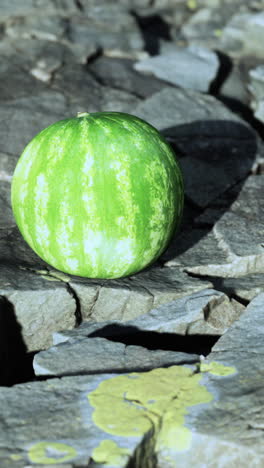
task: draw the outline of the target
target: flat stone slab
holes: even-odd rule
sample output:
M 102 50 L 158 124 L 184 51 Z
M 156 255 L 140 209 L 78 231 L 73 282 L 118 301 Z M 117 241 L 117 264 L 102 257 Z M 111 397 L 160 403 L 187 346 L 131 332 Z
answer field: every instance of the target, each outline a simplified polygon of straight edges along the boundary
M 76 304 L 74 298 L 68 291 L 64 283 L 60 281 L 54 282 L 45 280 L 39 276 L 25 269 L 23 270 L 12 266 L 0 265 L 0 295 L 4 296 L 7 301 L 6 306 L 2 308 L 1 315 L 2 327 L 5 329 L 8 337 L 9 317 L 11 313 L 14 328 L 15 326 L 18 339 L 22 338 L 29 352 L 49 347 L 52 343 L 52 333 L 65 327 L 74 328 L 76 321 L 75 313 L 76 309 Z M 8 343 L 1 343 L 1 346 L 4 351 Z
M 244 468 L 250 463 L 260 468 L 264 460 L 264 452 L 262 440 L 263 414 L 263 377 L 261 373 L 261 364 L 263 345 L 263 293 L 253 300 L 241 316 L 218 341 L 210 355 L 195 366 L 173 366 L 166 368 L 157 368 L 151 371 L 118 375 L 108 374 L 66 377 L 39 382 L 33 382 L 0 389 L 0 399 L 2 411 L 0 423 L 0 457 L 3 468 L 8 467 L 12 463 L 14 468 L 27 464 L 51 464 L 67 462 L 70 467 L 81 467 L 96 461 L 100 466 L 125 467 L 129 461 L 135 466 L 143 466 L 147 459 L 151 465 L 170 467 L 176 462 L 185 466 L 196 459 L 196 467 L 205 466 L 211 456 L 237 463 Z M 52 425 L 50 422 L 52 410 Z
M 144 48 L 144 42 L 136 21 L 126 8 L 114 2 L 104 3 L 103 8 L 99 8 L 92 4 L 87 7 L 87 16 L 73 15 L 70 19 L 67 34 L 71 42 L 84 46 L 89 48 L 90 44 L 95 44 L 106 51 L 110 50 L 123 51 L 127 53 L 142 51 Z M 112 21 L 115 17 L 115 22 Z
M 32 138 L 44 128 L 56 121 L 70 116 L 67 112 L 67 103 L 63 94 L 50 90 L 42 90 L 33 95 L 30 85 L 27 91 L 28 95 L 23 97 L 13 97 L 10 101 L 6 101 L 1 104 L 0 115 L 1 120 L 6 123 L 0 127 L 1 149 L 3 153 L 14 155 L 18 158 L 26 146 Z M 16 132 L 11 131 L 15 128 Z
M 135 61 L 127 58 L 109 57 L 103 55 L 96 60 L 88 64 L 88 69 L 99 82 L 104 85 L 113 88 L 127 91 L 143 98 L 145 98 L 159 91 L 164 87 L 168 85 L 167 84 L 153 76 L 148 76 L 147 78 L 133 68 Z
M 178 364 L 194 363 L 199 361 L 199 355 L 189 353 L 157 350 L 149 350 L 141 346 L 126 345 L 122 343 L 114 342 L 108 339 L 97 337 L 91 338 L 79 337 L 78 339 L 65 342 L 52 347 L 45 351 L 39 352 L 34 357 L 33 366 L 36 376 L 59 376 L 91 374 L 109 372 L 117 373 L 146 371 L 159 367 L 167 367 Z
M 259 294 L 264 292 L 263 274 L 255 274 L 247 275 L 236 278 L 229 277 L 229 278 L 216 277 L 212 280 L 216 288 L 224 290 L 228 294 L 232 295 L 243 301 L 250 301 Z
M 162 256 L 167 266 L 183 266 L 185 271 L 196 275 L 205 276 L 207 280 L 212 276 L 227 278 L 232 278 L 264 273 L 263 226 L 262 220 L 264 207 L 262 194 L 264 183 L 264 175 L 253 175 L 248 177 L 237 192 L 236 197 L 231 196 L 229 206 L 216 206 L 215 211 L 211 208 L 204 212 L 197 220 L 197 226 L 192 231 L 184 232 L 173 240 L 169 248 Z M 199 226 L 204 225 L 203 229 Z
M 249 90 L 251 94 L 251 108 L 253 109 L 255 117 L 262 122 L 264 122 L 264 65 L 260 65 L 254 69 L 250 70 L 249 74 L 250 76 L 250 82 L 248 86 Z
M 217 55 L 209 49 L 200 47 L 190 46 L 191 47 L 183 48 L 175 47 L 174 51 L 154 56 L 138 62 L 134 66 L 135 70 L 140 72 L 152 74 L 158 78 L 180 87 L 192 89 L 205 92 L 208 91 L 211 83 L 216 76 L 219 65 L 219 63 Z M 195 74 L 189 72 L 191 69 L 195 69 Z
M 209 281 L 191 277 L 186 273 L 182 272 L 180 268 L 161 268 L 157 265 L 130 277 L 107 281 L 90 280 L 72 276 L 68 278 L 69 285 L 75 292 L 79 300 L 80 307 L 83 320 L 102 321 L 115 319 L 125 321 L 135 318 L 147 312 L 158 305 L 167 303 L 173 300 L 211 286 L 213 284 Z
M 185 349 L 187 352 L 195 349 L 195 342 L 198 347 L 207 334 L 209 342 L 215 335 L 215 339 L 226 331 L 229 325 L 238 318 L 242 311 L 235 308 L 233 303 L 224 293 L 211 289 L 205 289 L 152 309 L 146 314 L 134 319 L 125 322 L 116 320 L 111 320 L 103 322 L 84 322 L 77 328 L 54 333 L 53 338 L 54 344 L 76 339 L 83 337 L 103 337 L 121 342 L 139 344 L 150 349 L 155 349 L 155 345 L 167 349 L 173 349 L 179 351 Z M 180 338 L 185 335 L 185 340 Z M 199 335 L 202 337 L 199 341 Z
M 0 207 L 0 229 L 10 228 L 15 226 L 15 222 L 12 211 L 10 197 L 10 181 L 8 180 L 1 180 L 1 175 L 0 177 L 0 198 L 1 202 Z M 4 179 L 8 179 L 8 177 L 5 178 L 5 174 L 7 176 L 6 172 L 2 172 Z M 0 157 L 1 159 L 1 154 Z
M 111 374 L 100 376 L 83 376 L 61 379 L 55 379 L 15 386 L 11 388 L 0 388 L 0 400 L 2 405 L 0 428 L 0 463 L 3 468 L 15 468 L 25 466 L 47 466 L 51 465 L 73 467 L 85 467 L 92 462 L 91 457 L 103 460 L 106 455 L 104 466 L 108 466 L 107 461 L 111 461 L 110 466 L 126 467 L 129 459 L 134 459 L 136 449 L 143 440 L 145 434 L 140 432 L 129 438 L 107 435 L 93 420 L 93 408 L 87 396 L 95 390 L 100 383 L 108 378 L 112 378 Z
M 226 25 L 221 36 L 221 46 L 235 57 L 251 55 L 262 58 L 263 54 L 261 43 L 264 38 L 264 14 L 262 10 L 261 12 L 243 12 L 234 14 Z

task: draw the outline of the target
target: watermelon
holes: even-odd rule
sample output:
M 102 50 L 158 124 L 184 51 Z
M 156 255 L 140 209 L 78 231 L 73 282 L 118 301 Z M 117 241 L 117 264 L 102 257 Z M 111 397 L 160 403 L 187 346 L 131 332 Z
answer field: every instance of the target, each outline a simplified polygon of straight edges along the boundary
M 106 112 L 88 113 L 83 112 L 72 118 L 58 121 L 37 134 L 26 147 L 19 159 L 13 175 L 11 191 L 11 200 L 13 212 L 17 225 L 22 235 L 31 248 L 46 262 L 53 267 L 68 274 L 91 278 L 116 278 L 131 275 L 141 270 L 156 260 L 167 246 L 181 219 L 183 207 L 183 178 L 174 152 L 159 132 L 149 124 L 133 115 L 116 112 Z

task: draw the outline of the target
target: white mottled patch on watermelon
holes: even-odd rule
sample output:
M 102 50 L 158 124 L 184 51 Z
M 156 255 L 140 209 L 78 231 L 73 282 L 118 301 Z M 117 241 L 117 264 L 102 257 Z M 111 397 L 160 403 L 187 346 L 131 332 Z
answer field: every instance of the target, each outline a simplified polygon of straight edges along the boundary
M 130 160 L 129 156 L 125 153 L 116 153 L 115 158 L 111 163 L 111 169 L 115 171 L 116 184 L 118 191 L 118 196 L 119 202 L 121 206 L 127 221 L 124 226 L 125 228 L 123 234 L 131 238 L 135 237 L 136 233 L 135 231 L 136 227 L 135 219 L 136 215 L 139 211 L 139 207 L 133 202 L 132 193 L 132 188 L 130 170 Z
M 66 267 L 70 268 L 70 270 L 72 273 L 73 275 L 74 273 L 78 274 L 79 266 L 79 261 L 75 258 L 67 258 L 63 260 L 65 261 L 64 262 L 66 266 Z
M 120 256 L 121 262 L 124 265 L 125 269 L 135 260 L 134 247 L 134 240 L 129 238 L 124 238 L 117 241 L 116 246 L 116 251 Z M 120 264 L 119 267 L 120 269 Z
M 59 212 L 59 216 L 60 222 L 56 229 L 56 236 L 59 240 L 60 245 L 61 253 L 63 257 L 70 257 L 74 254 L 71 239 L 74 227 L 74 218 L 69 215 L 69 195 L 67 198 L 68 192 L 65 193 L 65 198 L 60 204 Z
M 86 258 L 86 263 L 91 265 L 92 269 L 92 270 L 96 275 L 98 268 L 99 261 L 98 263 L 100 248 L 102 246 L 103 240 L 103 236 L 102 232 L 98 232 L 93 230 L 88 227 L 90 226 L 84 226 L 83 229 L 83 249 L 85 254 L 88 258 L 87 260 Z
M 92 187 L 94 184 L 93 170 L 94 162 L 94 158 L 89 152 L 85 154 L 84 158 L 83 167 L 81 173 L 83 176 L 82 184 L 83 188 L 88 187 Z M 83 196 L 83 201 L 87 201 L 89 200 L 85 200 L 86 193 L 84 193 Z
M 126 218 L 124 216 L 120 216 L 116 218 L 116 224 L 120 226 L 124 226 L 125 221 L 126 223 Z
M 142 138 L 137 137 L 134 141 L 134 145 L 135 145 L 137 149 L 142 150 L 144 149 L 144 139 Z
M 46 222 L 48 211 L 48 206 L 50 190 L 49 189 L 49 184 L 44 174 L 39 174 L 36 179 L 36 183 L 34 191 L 34 199 L 35 217 L 35 221 L 36 241 L 42 252 L 49 248 L 50 240 L 50 230 Z
M 122 166 L 122 165 L 121 161 L 115 160 L 116 161 L 111 161 L 109 165 L 110 170 L 111 169 L 114 169 L 117 173 L 119 170 Z M 116 148 L 112 143 L 111 146 L 110 146 L 112 150 L 116 150 L 114 149 Z
M 88 193 L 86 192 L 82 194 L 82 201 L 83 201 L 88 205 L 93 199 L 94 198 L 92 193 Z M 90 211 L 88 208 L 87 210 L 88 206 L 86 209 L 87 214 L 91 213 L 90 212 Z
M 83 168 L 83 172 L 87 175 L 87 174 L 91 169 L 94 164 L 94 157 L 90 154 L 92 153 L 88 152 L 84 155 L 83 159 L 84 158 Z
M 19 194 L 19 199 L 23 206 L 24 204 L 28 194 L 28 182 L 23 182 L 25 183 L 21 184 L 21 188 L 19 193 L 18 196 Z
M 112 143 L 109 145 L 109 149 L 113 152 L 116 152 L 118 149 L 116 144 Z
M 48 146 L 52 150 L 46 152 L 45 156 L 49 164 L 49 170 L 53 168 L 64 158 L 65 154 L 65 148 L 62 144 L 63 139 L 67 140 L 68 136 L 70 138 L 72 134 L 71 127 L 71 121 L 66 121 L 68 122 L 63 123 L 59 129 L 48 137 Z M 46 135 L 43 142 L 47 141 L 47 137 Z

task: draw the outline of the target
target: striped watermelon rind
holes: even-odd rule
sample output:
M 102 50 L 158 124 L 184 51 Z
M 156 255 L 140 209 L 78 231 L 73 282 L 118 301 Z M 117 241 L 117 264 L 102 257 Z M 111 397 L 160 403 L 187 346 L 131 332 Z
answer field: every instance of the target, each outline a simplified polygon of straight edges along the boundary
M 77 117 L 58 121 L 37 134 L 26 147 L 19 159 L 12 179 L 11 200 L 15 220 L 22 235 L 31 248 L 46 262 L 55 268 L 69 274 L 92 278 L 118 278 L 136 273 L 155 261 L 166 248 L 174 232 L 178 227 L 182 216 L 184 197 L 182 174 L 174 152 L 159 132 L 148 123 L 132 115 L 116 112 L 100 112 L 96 113 L 81 113 Z

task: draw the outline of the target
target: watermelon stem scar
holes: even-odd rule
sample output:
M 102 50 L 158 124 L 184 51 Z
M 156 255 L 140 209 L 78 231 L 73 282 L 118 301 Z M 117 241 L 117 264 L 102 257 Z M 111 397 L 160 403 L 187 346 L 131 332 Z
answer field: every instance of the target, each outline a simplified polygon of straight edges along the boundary
M 80 111 L 82 112 L 77 112 L 77 117 L 88 117 L 90 114 L 88 112 L 84 112 Z

